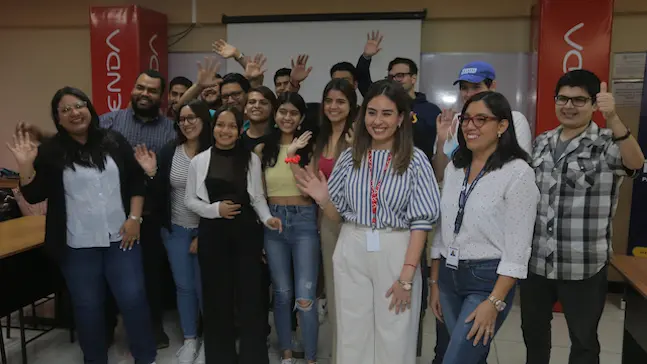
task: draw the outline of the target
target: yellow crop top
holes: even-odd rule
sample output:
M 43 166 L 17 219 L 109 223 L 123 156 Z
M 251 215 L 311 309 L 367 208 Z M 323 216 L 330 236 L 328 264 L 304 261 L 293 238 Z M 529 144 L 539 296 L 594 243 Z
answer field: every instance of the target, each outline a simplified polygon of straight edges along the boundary
M 267 197 L 277 197 L 300 196 L 302 195 L 299 189 L 297 188 L 295 179 L 289 164 L 288 165 L 285 161 L 287 154 L 288 145 L 281 145 L 275 166 L 266 168 L 264 173 L 267 192 Z

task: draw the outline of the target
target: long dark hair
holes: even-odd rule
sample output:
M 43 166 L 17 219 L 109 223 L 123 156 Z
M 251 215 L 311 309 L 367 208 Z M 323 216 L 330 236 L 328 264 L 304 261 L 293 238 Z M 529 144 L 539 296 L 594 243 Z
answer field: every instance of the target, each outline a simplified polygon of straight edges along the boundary
M 180 129 L 179 122 L 181 111 L 184 107 L 189 107 L 194 114 L 202 121 L 202 129 L 198 137 L 198 144 L 197 155 L 212 146 L 213 136 L 213 121 L 207 104 L 203 101 L 199 99 L 195 99 L 181 105 L 176 114 L 175 120 L 176 140 L 176 145 L 180 145 L 186 143 L 187 139 Z
M 67 86 L 58 90 L 54 95 L 51 101 L 51 116 L 58 132 L 56 138 L 64 156 L 61 167 L 65 167 L 75 170 L 74 163 L 83 166 L 96 168 L 101 171 L 105 170 L 106 157 L 110 148 L 116 141 L 108 137 L 108 133 L 104 129 L 100 128 L 99 121 L 99 117 L 89 97 L 82 90 L 72 87 Z M 71 137 L 67 130 L 60 124 L 59 109 L 59 104 L 62 98 L 67 95 L 75 97 L 84 102 L 90 113 L 91 119 L 87 131 L 87 140 L 85 144 L 81 144 Z
M 352 155 L 354 168 L 359 169 L 363 158 L 367 155 L 368 150 L 371 148 L 372 138 L 366 127 L 365 118 L 368 103 L 374 98 L 383 95 L 395 103 L 398 114 L 403 117 L 402 125 L 395 131 L 392 149 L 392 168 L 399 174 L 403 174 L 407 169 L 412 158 L 414 149 L 413 142 L 413 129 L 411 117 L 411 98 L 400 84 L 394 81 L 388 80 L 381 80 L 372 84 L 365 97 L 361 108 L 360 115 L 354 135 L 354 140 L 352 148 Z
M 277 102 L 277 97 L 272 90 L 265 86 L 254 87 L 249 89 L 248 95 L 252 93 L 252 92 L 256 92 L 260 94 L 269 101 L 271 109 L 268 119 L 268 124 L 270 124 L 274 121 L 275 113 L 278 107 Z
M 244 114 L 234 106 L 223 106 L 218 112 L 218 117 L 224 113 L 228 112 L 234 115 L 239 136 L 234 147 L 235 154 L 234 159 L 235 157 L 234 164 L 235 168 L 241 168 L 233 172 L 236 177 L 236 179 L 243 186 L 247 186 L 247 173 L 249 169 L 249 164 L 252 152 L 252 151 L 245 147 L 243 141 L 240 137 L 242 133 L 244 121 Z M 217 118 L 213 124 L 213 128 L 210 129 L 212 135 L 217 122 Z M 213 144 L 215 148 L 215 137 L 213 137 Z
M 348 147 L 345 136 L 355 120 L 357 112 L 357 94 L 351 83 L 344 79 L 332 79 L 326 86 L 323 92 L 322 100 L 319 115 L 319 132 L 316 141 L 313 157 L 314 162 L 317 163 L 329 141 L 333 131 L 332 123 L 325 114 L 324 109 L 326 100 L 331 91 L 339 91 L 344 94 L 349 104 L 349 113 L 344 124 L 343 132 L 337 141 L 334 153 L 335 160 L 342 151 Z
M 466 102 L 462 110 L 463 115 L 471 103 L 475 102 L 482 101 L 485 105 L 499 121 L 508 120 L 508 128 L 503 132 L 498 140 L 497 147 L 493 154 L 488 159 L 485 166 L 485 171 L 492 171 L 500 168 L 505 164 L 515 159 L 529 160 L 529 156 L 519 145 L 516 136 L 511 108 L 509 103 L 505 97 L 500 93 L 492 91 L 485 91 L 474 95 Z M 462 133 L 460 123 L 457 133 L 459 146 L 452 158 L 452 162 L 456 168 L 466 168 L 471 165 L 472 159 L 472 151 L 467 148 L 465 139 Z
M 292 92 L 286 92 L 278 96 L 276 112 L 281 105 L 287 104 L 291 104 L 297 108 L 301 114 L 302 120 L 300 127 L 295 130 L 294 137 L 298 137 L 308 130 L 313 131 L 313 136 L 307 146 L 296 153 L 300 156 L 299 166 L 305 167 L 309 162 L 318 130 L 311 119 L 307 118 L 307 109 L 305 101 L 298 93 Z M 262 164 L 264 168 L 272 167 L 276 165 L 280 149 L 281 131 L 273 117 L 268 125 L 268 130 L 266 134 L 262 155 Z

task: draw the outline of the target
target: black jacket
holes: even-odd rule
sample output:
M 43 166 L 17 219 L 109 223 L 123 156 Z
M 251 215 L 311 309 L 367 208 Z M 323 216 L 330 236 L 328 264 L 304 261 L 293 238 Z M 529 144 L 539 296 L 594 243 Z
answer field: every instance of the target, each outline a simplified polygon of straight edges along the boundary
M 20 187 L 21 191 L 27 202 L 33 204 L 48 200 L 48 207 L 46 216 L 45 249 L 54 259 L 62 259 L 67 243 L 67 229 L 65 191 L 63 180 L 63 169 L 61 161 L 65 158 L 59 134 L 44 141 L 38 148 L 38 155 L 34 163 L 35 175 L 31 183 Z M 130 215 L 130 201 L 132 196 L 144 196 L 146 190 L 144 173 L 135 158 L 132 147 L 124 137 L 116 131 L 104 130 L 106 138 L 111 138 L 113 142 L 109 144 L 108 154 L 115 162 L 119 170 L 122 202 L 126 215 Z
M 149 189 L 147 195 L 151 197 L 152 209 L 154 218 L 162 224 L 160 225 L 171 232 L 171 191 L 170 176 L 173 158 L 178 143 L 174 140 L 162 147 L 157 156 L 157 164 L 158 168 L 154 179 L 148 183 Z

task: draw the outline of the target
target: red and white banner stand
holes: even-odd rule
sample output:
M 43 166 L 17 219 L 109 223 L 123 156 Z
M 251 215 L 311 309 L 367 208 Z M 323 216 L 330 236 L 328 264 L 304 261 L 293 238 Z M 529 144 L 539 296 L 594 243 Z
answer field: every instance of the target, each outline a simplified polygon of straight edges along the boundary
M 166 80 L 168 72 L 167 18 L 165 14 L 142 8 L 135 5 L 128 6 L 104 7 L 91 7 L 90 12 L 91 53 L 92 69 L 92 95 L 93 103 L 99 114 L 126 108 L 130 100 L 130 95 L 138 75 L 142 72 L 151 69 L 158 70 Z M 167 99 L 163 97 L 164 107 Z
M 554 94 L 557 81 L 566 72 L 577 69 L 584 69 L 594 72 L 601 80 L 609 83 L 612 22 L 614 0 L 537 0 L 533 7 L 532 14 L 533 18 L 531 31 L 534 56 L 531 85 L 536 84 L 536 89 L 530 91 L 536 93 L 535 136 L 559 126 L 555 113 Z M 605 123 L 601 113 L 594 113 L 594 121 L 604 127 Z

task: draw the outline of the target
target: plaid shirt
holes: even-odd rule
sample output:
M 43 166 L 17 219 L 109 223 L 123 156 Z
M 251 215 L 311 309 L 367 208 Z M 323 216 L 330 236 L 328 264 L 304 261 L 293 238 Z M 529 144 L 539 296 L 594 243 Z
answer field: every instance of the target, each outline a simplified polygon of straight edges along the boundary
M 568 144 L 562 156 L 555 163 L 553 154 L 561 131 L 561 126 L 537 137 L 533 145 L 532 166 L 535 170 L 536 181 L 540 194 L 529 268 L 530 272 L 552 279 L 573 280 L 583 280 L 596 274 L 608 263 L 612 250 L 611 240 L 612 234 L 611 222 L 617 206 L 619 190 L 623 177 L 632 172 L 626 169 L 623 165 L 619 147 L 612 139 L 613 135 L 610 129 L 599 128 L 595 122 L 591 122 L 588 128 Z

